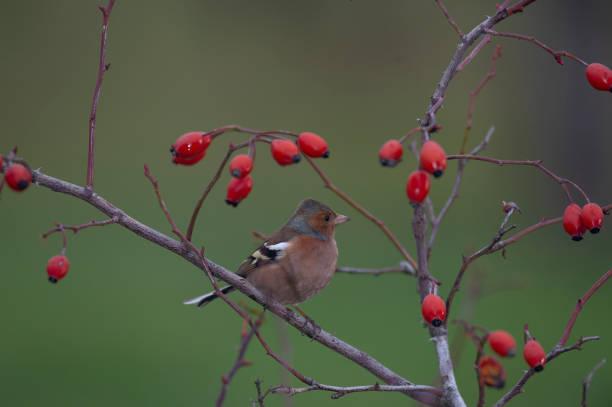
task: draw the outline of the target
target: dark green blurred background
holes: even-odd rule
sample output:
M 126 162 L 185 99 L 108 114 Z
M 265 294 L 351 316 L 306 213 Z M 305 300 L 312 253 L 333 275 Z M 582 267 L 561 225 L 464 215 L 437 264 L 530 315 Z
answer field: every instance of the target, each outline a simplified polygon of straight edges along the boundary
M 96 190 L 140 220 L 170 233 L 141 170 L 147 162 L 159 180 L 172 212 L 184 227 L 195 200 L 222 156 L 226 143 L 243 136 L 228 136 L 212 145 L 205 160 L 193 169 L 171 165 L 167 148 L 181 132 L 235 123 L 253 127 L 316 131 L 328 138 L 333 158 L 321 163 L 336 183 L 385 220 L 412 251 L 411 210 L 404 195 L 404 181 L 416 164 L 411 157 L 394 170 L 379 167 L 376 156 L 380 144 L 414 126 L 456 45 L 456 37 L 432 2 L 388 1 L 127 1 L 118 1 L 111 20 L 108 61 L 113 64 L 105 80 L 98 116 Z M 33 187 L 21 196 L 4 190 L 0 204 L 2 288 L 0 298 L 0 404 L 8 406 L 212 405 L 238 346 L 241 321 L 221 302 L 201 311 L 181 305 L 182 300 L 211 288 L 201 273 L 186 262 L 115 226 L 83 232 L 68 242 L 72 271 L 58 286 L 48 285 L 44 269 L 47 259 L 60 250 L 59 236 L 42 242 L 39 235 L 55 222 L 78 223 L 103 217 L 82 202 Z M 100 18 L 96 1 L 24 1 L 4 3 L 0 19 L 1 50 L 0 151 L 7 152 L 15 143 L 33 167 L 80 184 L 85 178 L 88 112 L 97 64 Z M 486 154 L 503 158 L 542 159 L 555 170 L 581 184 L 598 203 L 612 203 L 610 149 L 612 95 L 591 90 L 580 66 L 570 61 L 563 67 L 531 44 L 502 40 L 504 51 L 495 81 L 481 95 L 476 111 L 472 145 L 493 125 L 498 129 Z M 458 298 L 466 318 L 492 329 L 504 328 L 519 336 L 525 321 L 547 349 L 556 342 L 576 300 L 610 265 L 610 229 L 575 244 L 556 226 L 530 236 L 508 250 L 507 260 L 497 255 L 480 260 L 466 283 L 485 292 L 470 311 L 465 289 Z M 369 267 L 393 265 L 401 259 L 380 232 L 322 187 L 320 181 L 305 164 L 280 169 L 262 149 L 258 157 L 253 194 L 236 210 L 223 203 L 227 173 L 206 204 L 195 236 L 213 260 L 234 269 L 255 244 L 250 231 L 270 232 L 283 223 L 300 199 L 315 196 L 354 218 L 337 233 L 341 265 Z M 338 275 L 323 293 L 304 306 L 321 326 L 367 352 L 416 383 L 433 383 L 437 372 L 433 346 L 421 324 L 414 281 L 402 276 L 369 277 Z M 561 213 L 565 203 L 561 188 L 530 168 L 500 168 L 480 163 L 469 164 L 461 196 L 440 231 L 431 266 L 446 296 L 462 257 L 491 239 L 501 218 L 500 200 L 515 200 L 524 211 L 514 219 L 520 227 Z M 610 6 L 604 2 L 541 2 L 500 25 L 497 29 L 535 35 L 552 46 L 573 51 L 586 60 L 612 64 Z M 607 287 L 588 304 L 572 336 L 600 334 L 603 340 L 560 358 L 530 382 L 514 406 L 579 405 L 582 378 L 599 359 L 610 355 L 612 287 Z M 289 328 L 295 368 L 323 383 L 345 385 L 373 383 L 372 375 Z M 438 138 L 449 152 L 457 152 L 465 122 L 468 94 L 488 68 L 491 45 L 453 82 L 438 120 L 445 128 Z M 255 365 L 240 371 L 229 391 L 227 406 L 246 406 L 255 395 L 254 379 L 261 378 L 266 386 L 280 384 L 282 372 L 254 343 L 247 356 Z M 357 394 L 331 402 L 328 394 L 310 393 L 295 397 L 294 406 L 325 405 L 349 406 L 414 404 L 398 394 Z M 448 2 L 449 9 L 466 30 L 494 12 L 494 1 Z M 476 385 L 471 365 L 475 349 L 467 342 L 457 368 L 458 382 L 469 405 L 475 402 Z M 590 405 L 611 405 L 612 366 L 606 364 L 594 378 Z M 447 175 L 433 184 L 432 198 L 439 209 L 450 189 L 456 166 L 453 162 Z M 274 348 L 279 349 L 277 323 L 271 317 L 262 331 Z M 505 363 L 511 385 L 525 368 L 517 357 Z M 269 406 L 285 405 L 279 396 L 268 397 Z M 501 396 L 499 391 L 488 392 L 489 404 Z

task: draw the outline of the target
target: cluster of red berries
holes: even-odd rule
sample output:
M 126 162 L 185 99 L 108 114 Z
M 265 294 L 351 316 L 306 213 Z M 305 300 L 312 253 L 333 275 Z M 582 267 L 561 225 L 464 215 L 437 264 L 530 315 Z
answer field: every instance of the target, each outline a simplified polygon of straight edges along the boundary
M 423 144 L 419 155 L 420 169 L 413 172 L 409 175 L 406 185 L 406 193 L 411 202 L 415 204 L 423 202 L 428 195 L 430 188 L 430 181 L 429 174 L 437 178 L 442 176 L 447 166 L 446 152 L 436 141 L 430 140 Z M 394 167 L 400 162 L 403 155 L 403 145 L 397 140 L 389 140 L 379 149 L 379 158 L 381 165 L 389 167 Z
M 421 312 L 423 317 L 426 322 L 434 327 L 440 327 L 446 319 L 447 315 L 447 311 L 445 302 L 442 298 L 435 294 L 431 293 L 424 297 L 421 306 Z M 505 372 L 502 365 L 493 356 L 484 356 L 479 363 L 479 368 L 481 372 L 481 380 L 488 386 L 498 388 L 504 387 L 505 381 Z M 512 335 L 506 331 L 502 330 L 497 330 L 488 334 L 487 340 L 491 349 L 498 355 L 502 357 L 513 357 L 516 353 L 516 341 Z M 535 339 L 531 338 L 525 343 L 523 353 L 524 359 L 529 366 L 537 371 L 542 370 L 546 360 L 546 353 L 540 344 Z
M 49 258 L 46 269 L 48 277 L 49 282 L 54 284 L 63 279 L 67 274 L 70 268 L 70 263 L 68 259 L 65 255 L 59 255 Z
M 4 179 L 6 184 L 13 190 L 19 192 L 23 191 L 28 188 L 32 181 L 32 173 L 28 166 L 17 162 L 5 162 L 4 157 L 0 154 L 0 172 L 4 172 Z
M 586 71 L 586 76 L 588 81 L 593 88 L 597 90 L 606 91 L 612 91 L 612 71 L 606 66 L 602 64 L 598 63 L 592 63 L 587 66 Z
M 563 215 L 563 227 L 567 234 L 575 241 L 579 241 L 583 239 L 583 235 L 587 230 L 594 234 L 599 233 L 603 225 L 604 213 L 602 209 L 598 204 L 589 202 L 582 207 L 574 203 L 567 206 Z
M 330 153 L 327 142 L 320 136 L 311 132 L 303 132 L 298 135 L 296 142 L 283 138 L 274 138 L 270 143 L 270 149 L 273 159 L 282 167 L 300 162 L 302 153 L 311 158 L 328 158 Z M 227 187 L 226 196 L 226 203 L 235 207 L 249 195 L 253 187 L 253 180 L 250 174 L 254 167 L 253 155 L 247 154 L 239 154 L 232 159 L 229 165 L 229 171 L 232 177 Z M 208 148 L 212 142 L 214 136 L 210 133 L 200 132 L 189 132 L 180 136 L 171 147 L 172 160 L 175 164 L 186 165 L 194 165 L 205 157 Z

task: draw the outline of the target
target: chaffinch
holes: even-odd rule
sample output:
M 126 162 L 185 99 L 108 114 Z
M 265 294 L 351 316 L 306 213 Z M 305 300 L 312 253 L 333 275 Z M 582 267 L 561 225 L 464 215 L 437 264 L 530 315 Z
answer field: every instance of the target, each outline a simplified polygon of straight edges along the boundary
M 321 290 L 328 284 L 335 272 L 337 262 L 338 252 L 334 234 L 336 226 L 350 220 L 347 216 L 338 214 L 327 206 L 312 199 L 306 199 L 299 204 L 296 210 L 284 226 L 269 238 L 240 265 L 237 274 L 246 279 L 265 295 L 276 300 L 285 305 L 294 305 L 303 302 Z M 204 306 L 218 297 L 212 292 L 183 302 L 186 304 Z M 233 285 L 221 288 L 222 293 L 228 293 L 234 290 Z

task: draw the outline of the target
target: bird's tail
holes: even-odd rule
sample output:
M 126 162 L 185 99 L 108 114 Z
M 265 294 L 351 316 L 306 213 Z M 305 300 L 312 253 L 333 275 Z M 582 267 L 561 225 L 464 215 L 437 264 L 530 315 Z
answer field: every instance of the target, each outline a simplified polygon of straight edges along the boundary
M 214 291 L 191 299 L 189 299 L 183 302 L 186 305 L 196 305 L 199 307 L 205 306 L 205 305 L 219 297 Z M 220 290 L 224 295 L 236 289 L 232 286 L 226 286 L 220 289 Z

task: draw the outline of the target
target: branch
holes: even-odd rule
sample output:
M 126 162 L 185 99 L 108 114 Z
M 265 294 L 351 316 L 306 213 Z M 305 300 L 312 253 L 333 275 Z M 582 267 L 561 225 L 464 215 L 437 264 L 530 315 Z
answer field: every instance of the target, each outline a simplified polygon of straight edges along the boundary
M 243 332 L 237 356 L 233 365 L 228 373 L 222 376 L 222 386 L 216 402 L 216 407 L 220 407 L 223 405 L 228 388 L 233 378 L 240 368 L 250 365 L 244 358 L 248 347 L 255 334 L 255 329 L 251 329 L 247 332 Z M 258 328 L 263 322 L 263 314 L 262 312 L 255 324 Z
M 428 246 L 428 250 L 430 255 L 441 224 L 447 213 L 458 197 L 467 160 L 459 160 L 455 180 L 450 194 L 446 202 L 437 215 L 432 221 L 430 236 Z M 495 126 L 491 126 L 487 132 L 482 142 L 469 153 L 472 155 L 476 155 L 486 148 L 495 130 Z
M 440 390 L 430 386 L 418 385 L 382 385 L 377 383 L 373 385 L 353 386 L 344 387 L 321 384 L 316 384 L 311 386 L 298 388 L 285 386 L 278 386 L 271 389 L 271 393 L 278 394 L 284 394 L 289 396 L 314 391 L 323 391 L 332 392 L 331 399 L 338 399 L 348 394 L 360 392 L 395 392 L 418 391 L 424 391 L 437 392 L 441 394 Z
M 464 136 L 460 152 L 460 154 L 464 154 L 472 127 L 473 123 L 473 116 L 477 99 L 480 93 L 486 86 L 496 75 L 497 60 L 502 57 L 501 50 L 501 46 L 497 44 L 491 58 L 491 62 L 489 70 L 477 85 L 470 93 L 467 113 L 466 126 L 464 130 Z
M 415 276 L 416 272 L 412 267 L 407 261 L 402 261 L 398 266 L 392 267 L 381 268 L 373 269 L 367 268 L 343 267 L 339 267 L 336 269 L 336 273 L 354 274 L 367 275 L 371 275 L 378 276 L 382 274 L 396 273 L 400 273 L 412 276 Z
M 545 44 L 536 38 L 532 36 L 528 36 L 520 34 L 515 33 L 503 32 L 499 32 L 489 29 L 485 31 L 489 35 L 501 37 L 511 38 L 524 41 L 530 42 L 546 51 L 547 53 L 551 54 L 557 63 L 561 65 L 564 65 L 563 57 L 566 57 L 579 63 L 585 66 L 589 65 L 585 61 L 571 53 L 567 51 L 563 50 L 555 50 Z
M 442 12 L 450 25 L 460 38 L 464 35 L 457 23 L 454 20 L 443 3 L 442 0 L 435 0 L 435 2 L 438 7 Z
M 559 184 L 564 190 L 570 202 L 573 202 L 571 194 L 567 185 L 571 185 L 573 187 L 582 195 L 586 202 L 591 202 L 585 191 L 578 185 L 574 182 L 566 178 L 561 177 L 557 175 L 542 164 L 542 160 L 510 160 L 498 159 L 489 157 L 477 156 L 469 154 L 465 155 L 460 154 L 458 155 L 451 155 L 447 156 L 447 160 L 473 160 L 491 163 L 501 166 L 509 165 L 526 166 L 534 167 Z
M 100 41 L 100 48 L 98 69 L 89 118 L 89 136 L 88 153 L 87 176 L 86 185 L 89 190 L 93 189 L 94 174 L 95 142 L 96 118 L 101 89 L 105 73 L 111 67 L 106 61 L 106 55 L 108 31 L 110 16 L 116 0 L 109 0 L 107 6 L 99 6 L 103 20 Z
M 415 261 L 398 239 L 385 224 L 385 223 L 370 212 L 364 207 L 335 185 L 333 183 L 329 176 L 309 157 L 305 156 L 306 160 L 320 177 L 324 184 L 324 186 L 333 192 L 340 198 L 360 213 L 367 219 L 376 225 L 381 230 L 413 268 L 417 268 L 417 264 Z
M 454 298 L 459 290 L 464 275 L 471 263 L 483 255 L 491 253 L 493 249 L 501 240 L 504 235 L 514 228 L 514 226 L 507 227 L 507 224 L 514 213 L 518 210 L 518 206 L 514 205 L 510 205 L 501 224 L 500 225 L 496 234 L 489 244 L 467 257 L 463 256 L 462 265 L 455 279 L 452 287 L 448 295 L 446 302 L 447 318 L 450 313 Z
M 451 81 L 456 74 L 460 63 L 464 60 L 469 49 L 486 31 L 513 14 L 521 11 L 536 0 L 521 0 L 509 8 L 505 7 L 507 3 L 503 1 L 503 6 L 492 16 L 487 18 L 462 37 L 448 65 L 444 71 L 433 93 L 424 117 L 419 123 L 422 129 L 423 140 L 428 140 L 431 127 L 436 126 L 436 114 L 442 105 L 446 91 Z M 444 393 L 442 398 L 444 403 L 455 406 L 465 406 L 465 403 L 458 389 L 456 384 L 448 345 L 446 327 L 430 329 L 430 335 L 435 340 L 440 375 Z M 421 299 L 435 289 L 432 277 L 429 272 L 428 267 L 429 246 L 425 234 L 426 227 L 425 212 L 422 205 L 416 205 L 412 225 L 416 242 L 418 267 L 417 271 L 419 279 L 418 291 Z
M 237 289 L 254 300 L 301 332 L 328 348 L 367 370 L 380 379 L 391 385 L 407 385 L 412 383 L 396 373 L 363 351 L 354 347 L 322 329 L 313 327 L 306 319 L 275 301 L 267 298 L 246 280 L 227 269 L 207 259 L 206 263 L 214 276 L 232 285 Z M 184 243 L 171 238 L 131 217 L 126 213 L 99 195 L 89 193 L 87 189 L 47 175 L 39 171 L 34 171 L 33 175 L 35 183 L 42 187 L 61 193 L 73 196 L 89 204 L 108 216 L 118 218 L 117 223 L 137 235 L 178 255 L 201 269 L 205 270 L 199 255 L 190 250 Z M 438 403 L 439 397 L 435 392 L 415 391 L 406 392 L 411 397 L 429 405 L 434 405 Z
M 45 239 L 55 233 L 61 232 L 65 230 L 71 230 L 75 234 L 84 229 L 92 227 L 101 227 L 109 225 L 118 223 L 118 219 L 114 217 L 101 221 L 92 220 L 92 221 L 83 224 L 75 225 L 56 224 L 55 227 L 42 234 L 42 238 Z
M 612 275 L 612 269 L 610 269 L 599 278 L 585 293 L 578 301 L 568 321 L 558 342 L 552 350 L 547 354 L 546 361 L 547 364 L 561 354 L 574 350 L 579 350 L 584 343 L 600 339 L 596 336 L 588 337 L 582 337 L 575 343 L 569 346 L 565 346 L 578 316 L 581 312 L 584 306 L 588 301 L 608 280 Z M 495 405 L 495 407 L 501 407 L 509 402 L 513 398 L 522 392 L 524 386 L 535 372 L 533 367 L 523 374 L 519 380 Z
M 423 129 L 423 135 L 425 139 L 429 138 L 428 128 L 435 124 L 435 115 L 441 106 L 441 102 L 451 81 L 457 72 L 460 64 L 464 59 L 470 47 L 482 36 L 490 29 L 513 14 L 520 12 L 527 6 L 536 0 L 523 0 L 518 2 L 509 8 L 500 8 L 494 15 L 487 18 L 462 37 L 448 65 L 444 71 L 440 80 L 437 85 L 425 114 L 425 118 L 420 122 Z
M 583 380 L 582 387 L 582 392 L 581 407 L 587 407 L 587 394 L 592 381 L 593 377 L 597 370 L 598 370 L 606 363 L 606 359 L 604 357 L 599 363 L 595 365 Z
M 524 392 L 523 387 L 536 372 L 533 368 L 528 369 L 512 388 L 501 398 L 495 403 L 494 407 L 501 407 L 505 405 L 516 396 Z M 574 350 L 581 350 L 582 344 L 601 339 L 595 335 L 590 337 L 582 337 L 573 345 L 549 352 L 546 357 L 547 364 L 562 354 Z

